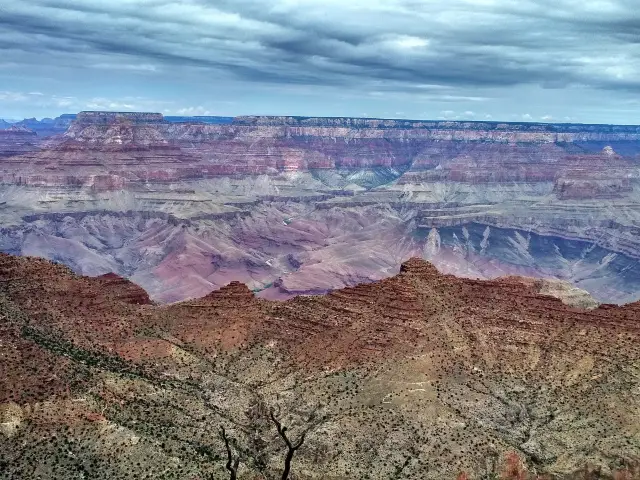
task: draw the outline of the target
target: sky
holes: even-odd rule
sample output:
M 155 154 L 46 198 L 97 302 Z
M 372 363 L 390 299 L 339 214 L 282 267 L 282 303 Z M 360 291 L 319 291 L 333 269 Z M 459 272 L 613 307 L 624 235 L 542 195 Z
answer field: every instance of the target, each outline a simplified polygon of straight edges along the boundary
M 640 0 L 106 0 L 0 0 L 0 118 L 48 117 L 85 110 L 151 111 L 172 115 L 289 115 L 640 124 Z

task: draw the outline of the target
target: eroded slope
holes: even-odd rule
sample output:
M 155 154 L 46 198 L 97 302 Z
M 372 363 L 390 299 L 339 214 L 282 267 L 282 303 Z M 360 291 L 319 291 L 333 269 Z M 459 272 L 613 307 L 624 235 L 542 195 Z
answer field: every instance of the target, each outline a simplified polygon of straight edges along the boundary
M 67 268 L 41 260 L 0 255 L 0 280 L 4 353 L 0 360 L 7 388 L 3 388 L 1 452 L 5 476 L 72 478 L 81 471 L 93 478 L 181 478 L 198 477 L 227 478 L 220 456 L 225 450 L 215 431 L 223 423 L 244 451 L 241 478 L 276 474 L 283 448 L 263 411 L 277 404 L 286 422 L 298 433 L 311 412 L 322 413 L 294 465 L 297 478 L 453 478 L 461 469 L 478 474 L 485 469 L 485 458 L 515 450 L 536 471 L 567 475 L 589 462 L 607 467 L 640 454 L 638 414 L 640 305 L 602 306 L 593 310 L 575 309 L 539 292 L 538 282 L 517 278 L 488 281 L 467 280 L 440 274 L 432 265 L 417 258 L 404 263 L 399 276 L 317 297 L 299 297 L 282 303 L 258 299 L 242 284 L 234 283 L 200 299 L 162 307 L 151 305 L 143 291 L 119 277 L 86 278 L 73 275 Z

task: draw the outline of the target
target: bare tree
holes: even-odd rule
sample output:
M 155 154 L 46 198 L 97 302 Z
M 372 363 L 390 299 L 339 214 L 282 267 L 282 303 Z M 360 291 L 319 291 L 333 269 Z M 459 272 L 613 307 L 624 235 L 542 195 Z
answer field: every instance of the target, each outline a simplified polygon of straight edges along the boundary
M 276 426 L 278 433 L 285 443 L 288 449 L 285 459 L 284 468 L 281 478 L 281 480 L 288 480 L 291 468 L 291 462 L 296 451 L 303 445 L 308 429 L 303 432 L 298 440 L 293 444 L 287 435 L 287 427 L 282 425 L 276 416 L 272 408 L 270 412 L 270 417 Z
M 227 452 L 227 459 L 226 468 L 230 474 L 230 480 L 237 480 L 237 470 L 239 466 L 240 458 L 239 454 L 234 460 L 233 453 L 231 448 L 229 439 L 226 434 L 225 428 L 221 425 L 221 436 L 224 441 Z
M 237 471 L 240 461 L 248 461 L 248 468 L 256 468 L 264 477 L 268 469 L 269 459 L 269 451 L 274 452 L 277 448 L 273 442 L 274 438 L 270 426 L 272 422 L 276 426 L 278 434 L 286 445 L 287 449 L 281 476 L 281 480 L 290 480 L 292 461 L 297 450 L 301 448 L 305 441 L 308 433 L 326 420 L 327 416 L 318 415 L 318 411 L 323 405 L 316 405 L 310 413 L 303 414 L 302 427 L 303 431 L 297 439 L 290 438 L 288 427 L 282 425 L 280 418 L 280 407 L 270 407 L 259 397 L 258 399 L 245 413 L 248 419 L 248 423 L 234 423 L 247 438 L 239 445 L 234 438 L 228 437 L 225 429 L 221 425 L 221 436 L 224 441 L 227 452 L 227 458 L 226 469 L 230 472 L 230 480 L 237 480 Z M 268 434 L 268 439 L 264 437 Z

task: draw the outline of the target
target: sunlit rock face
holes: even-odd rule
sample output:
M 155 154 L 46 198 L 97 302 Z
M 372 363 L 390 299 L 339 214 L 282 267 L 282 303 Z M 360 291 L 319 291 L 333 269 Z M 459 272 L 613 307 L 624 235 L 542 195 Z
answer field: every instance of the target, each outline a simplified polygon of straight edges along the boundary
M 204 295 L 234 280 L 242 281 L 262 297 L 280 299 L 302 294 L 317 294 L 358 283 L 374 281 L 398 273 L 401 262 L 415 255 L 430 259 L 441 271 L 476 278 L 516 275 L 561 279 L 590 292 L 598 301 L 620 303 L 640 299 L 640 195 L 640 128 L 632 126 L 409 121 L 339 118 L 261 117 L 163 118 L 161 114 L 85 112 L 53 122 L 65 131 L 45 137 L 20 125 L 0 132 L 0 250 L 16 254 L 42 256 L 68 265 L 81 274 L 96 275 L 114 272 L 141 284 L 157 302 L 171 302 Z

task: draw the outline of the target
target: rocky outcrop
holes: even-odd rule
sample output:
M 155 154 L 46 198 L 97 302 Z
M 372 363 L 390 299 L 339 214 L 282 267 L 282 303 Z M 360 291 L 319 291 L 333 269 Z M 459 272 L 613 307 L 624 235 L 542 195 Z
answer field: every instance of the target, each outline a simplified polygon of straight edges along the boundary
M 118 301 L 125 303 L 129 303 L 137 305 L 151 305 L 152 303 L 147 293 L 144 289 L 128 280 L 114 273 L 109 273 L 96 277 L 97 281 L 102 283 L 103 288 L 111 292 Z
M 436 277 L 440 275 L 438 271 L 434 265 L 422 259 L 414 257 L 403 263 L 400 267 L 400 274 L 415 276 L 421 277 L 426 279 Z
M 538 292 L 544 295 L 549 295 L 559 299 L 564 303 L 570 306 L 586 309 L 596 309 L 600 304 L 585 290 L 577 288 L 567 282 L 546 279 L 544 280 L 538 280 L 534 283 L 538 289 Z
M 633 187 L 629 178 L 606 178 L 602 179 L 576 178 L 559 178 L 555 181 L 554 192 L 560 200 L 578 200 L 601 199 L 610 199 L 623 198 L 633 191 Z
M 255 299 L 253 294 L 245 284 L 237 281 L 231 281 L 228 285 L 224 286 L 218 290 L 212 292 L 203 298 L 203 301 L 214 304 L 222 308 L 232 308 L 234 309 L 247 307 L 253 303 Z

